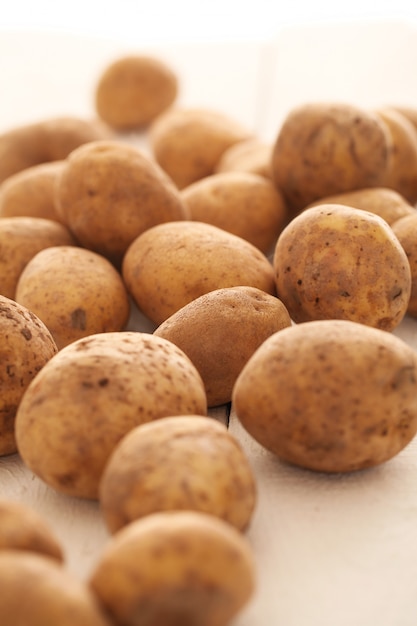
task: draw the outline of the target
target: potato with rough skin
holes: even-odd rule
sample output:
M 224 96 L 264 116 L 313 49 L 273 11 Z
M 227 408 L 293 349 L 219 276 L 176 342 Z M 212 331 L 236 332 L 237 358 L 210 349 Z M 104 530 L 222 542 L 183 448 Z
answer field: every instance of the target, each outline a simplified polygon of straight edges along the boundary
M 398 239 L 406 254 L 410 265 L 412 283 L 411 284 L 411 293 L 407 309 L 407 313 L 413 317 L 417 317 L 417 211 L 412 214 L 404 217 L 396 221 L 392 226 L 393 232 Z
M 154 514 L 133 522 L 114 535 L 105 549 L 90 578 L 90 586 L 116 622 L 125 626 L 154 626 L 158 624 L 166 626 L 226 626 L 245 606 L 251 598 L 255 587 L 255 563 L 250 545 L 242 534 L 227 523 L 210 515 L 196 512 L 166 512 Z
M 98 487 L 102 472 L 113 449 L 125 434 L 135 426 L 170 415 L 207 414 L 207 403 L 203 382 L 195 367 L 184 353 L 171 342 L 150 334 L 132 331 L 109 333 L 100 333 L 77 341 L 63 348 L 43 369 L 25 392 L 16 417 L 16 437 L 19 453 L 25 464 L 41 479 L 59 492 L 78 497 L 94 499 L 98 498 Z
M 381 186 L 389 162 L 391 150 L 391 138 L 387 127 L 375 113 L 348 104 L 313 103 L 298 106 L 290 112 L 280 128 L 273 148 L 272 161 L 273 178 L 289 205 L 294 215 L 313 202 L 327 196 L 360 188 Z
M 291 221 L 281 234 L 276 245 L 273 261 L 278 295 L 287 308 L 293 321 L 300 322 L 321 319 L 347 319 L 389 331 L 393 330 L 402 320 L 406 313 L 411 291 L 411 272 L 407 257 L 400 243 L 389 225 L 377 215 L 350 207 L 334 204 L 323 204 L 305 210 Z
M 281 329 L 291 325 L 291 319 L 285 306 L 278 298 L 253 287 L 239 286 L 214 290 L 197 298 L 172 315 L 155 330 L 154 334 L 169 340 L 182 349 L 196 366 L 204 382 L 209 406 L 215 406 L 230 402 L 233 386 L 237 377 L 244 365 L 253 353 L 267 337 Z
M 417 353 L 401 339 L 390 333 L 346 320 L 322 320 L 299 324 L 283 330 L 266 340 L 243 369 L 233 390 L 233 405 L 237 416 L 244 427 L 256 441 L 286 462 L 312 470 L 326 472 L 348 472 L 378 465 L 394 457 L 412 440 L 417 431 Z
M 272 176 L 271 162 L 272 152 L 272 145 L 263 142 L 256 138 L 251 138 L 237 143 L 233 145 L 225 151 L 216 166 L 215 171 L 216 173 L 228 171 L 239 171 L 248 172 L 260 175 L 271 180 Z
M 63 549 L 53 530 L 49 525 L 48 521 L 34 509 L 21 502 L 0 498 L 0 551 L 7 549 L 34 552 L 53 558 L 63 563 L 64 557 Z
M 124 330 L 129 319 L 130 307 L 129 297 L 121 275 L 107 259 L 93 251 L 73 246 L 56 246 L 43 249 L 31 259 L 23 270 L 17 284 L 15 296 L 16 301 L 33 311 L 44 323 L 51 333 L 59 349 L 78 339 L 94 334 Z
M 274 274 L 271 263 L 257 248 L 245 240 L 210 224 L 200 222 L 184 221 L 158 225 L 139 236 L 130 246 L 123 260 L 122 273 L 126 285 L 139 309 L 153 322 L 160 324 L 178 310 L 198 297 L 216 289 L 242 285 L 255 287 L 270 294 L 275 294 Z
M 99 117 L 112 127 L 118 130 L 124 131 L 139 128 L 147 125 L 157 116 L 174 103 L 178 94 L 178 78 L 174 71 L 164 61 L 152 56 L 139 54 L 124 56 L 113 61 L 105 68 L 99 77 L 95 91 L 95 106 Z
M 33 313 L 9 298 L 0 295 L 0 362 L 2 366 L 0 372 L 0 456 L 16 453 L 15 428 L 15 417 L 18 407 L 27 388 L 32 380 L 52 357 L 57 353 L 57 347 L 49 331 L 45 326 Z
M 94 594 L 87 586 L 74 577 L 53 559 L 33 553 L 9 550 L 0 551 L 0 623 L 5 625 L 24 626 L 112 626 L 112 622 L 108 618 Z
M 176 510 L 200 511 L 223 519 L 241 531 L 246 530 L 252 518 L 256 501 L 256 482 L 249 462 L 239 443 L 223 424 L 210 417 L 200 416 L 175 416 L 161 419 L 132 429 L 115 448 L 103 472 L 99 490 L 100 507 L 108 529 L 113 533 L 132 521 L 156 512 Z

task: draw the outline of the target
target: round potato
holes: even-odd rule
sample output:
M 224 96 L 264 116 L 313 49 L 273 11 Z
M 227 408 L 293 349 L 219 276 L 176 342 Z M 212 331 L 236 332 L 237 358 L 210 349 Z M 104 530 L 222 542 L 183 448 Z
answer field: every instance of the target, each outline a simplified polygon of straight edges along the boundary
M 171 108 L 157 117 L 150 127 L 150 142 L 152 151 L 157 161 L 172 179 L 179 189 L 181 189 L 198 180 L 213 173 L 220 158 L 228 148 L 238 142 L 253 137 L 251 133 L 239 123 L 220 112 L 206 109 Z
M 280 128 L 273 148 L 272 161 L 273 178 L 295 214 L 314 201 L 327 196 L 364 187 L 380 186 L 388 166 L 391 151 L 390 134 L 383 121 L 376 114 L 347 104 L 313 103 L 296 107 L 290 112 Z
M 407 256 L 410 266 L 412 283 L 411 284 L 411 293 L 407 309 L 407 313 L 413 317 L 417 317 L 417 211 L 415 213 L 404 217 L 396 221 L 392 226 L 393 231 L 403 248 Z
M 42 516 L 30 507 L 23 503 L 2 498 L 0 498 L 0 552 L 6 549 L 27 551 L 39 553 L 53 558 L 60 562 L 64 561 L 64 556 L 62 547 L 48 523 Z
M 57 351 L 57 347 L 50 333 L 43 323 L 30 311 L 12 300 L 0 295 L 0 361 L 2 365 L 0 372 L 0 455 L 16 453 L 15 428 L 15 416 L 19 405 L 27 387 L 32 380 Z
M 169 340 L 185 352 L 197 368 L 204 382 L 209 407 L 230 402 L 233 386 L 237 377 L 244 365 L 253 353 L 267 337 L 281 329 L 292 324 L 287 309 L 279 299 L 254 287 L 239 286 L 214 290 L 197 298 L 172 315 L 155 330 L 154 334 Z
M 417 430 L 417 353 L 402 340 L 390 333 L 346 320 L 322 320 L 293 326 L 277 333 L 265 341 L 249 361 L 238 378 L 233 393 L 233 404 L 239 420 L 255 440 L 286 462 L 312 470 L 327 472 L 347 472 L 371 467 L 387 461 L 401 451 L 415 435 Z
M 174 71 L 164 62 L 156 57 L 145 55 L 129 55 L 116 59 L 105 68 L 98 80 L 95 92 L 95 104 L 98 115 L 113 128 L 124 131 L 139 128 L 148 124 L 174 102 L 178 93 L 178 79 Z
M 27 466 L 46 483 L 60 492 L 78 497 L 94 499 L 98 497 L 98 487 L 103 469 L 114 447 L 127 432 L 137 425 L 170 415 L 207 414 L 207 405 L 204 385 L 198 372 L 186 355 L 170 341 L 144 333 L 127 331 L 123 332 L 97 334 L 77 341 L 63 348 L 38 375 L 32 385 L 27 388 L 16 417 L 16 439 L 20 455 Z
M 133 522 L 113 536 L 91 576 L 90 585 L 110 614 L 117 622 L 126 626 L 176 626 L 180 624 L 197 624 L 201 626 L 226 626 L 250 600 L 255 587 L 255 567 L 251 548 L 243 535 L 229 524 L 210 515 L 197 512 L 166 512 L 154 514 Z
M 158 225 L 139 236 L 130 246 L 123 260 L 122 274 L 128 289 L 140 310 L 156 324 L 160 324 L 174 313 L 197 297 L 216 289 L 241 285 L 252 286 L 271 294 L 275 293 L 274 275 L 271 263 L 256 247 L 239 237 L 207 223 L 184 221 Z
M 52 220 L 34 217 L 17 216 L 8 218 L 0 218 L 0 294 L 15 300 L 16 287 L 20 276 L 27 263 L 40 251 L 51 246 L 67 246 L 76 244 L 74 237 L 66 227 Z
M 101 509 L 108 528 L 113 533 L 134 520 L 156 512 L 175 510 L 191 510 L 203 512 L 223 519 L 241 531 L 247 530 L 256 504 L 256 486 L 254 476 L 245 454 L 239 444 L 223 424 L 210 417 L 198 416 L 176 416 L 163 418 L 137 427 L 130 431 L 115 448 L 107 464 L 101 479 L 99 493 Z
M 31 259 L 21 273 L 16 289 L 15 300 L 33 311 L 45 324 L 50 331 L 59 349 L 78 339 L 97 333 L 119 331 L 125 328 L 129 318 L 130 308 L 130 300 L 121 275 L 107 259 L 96 253 L 86 249 L 73 246 L 56 246 L 43 249 Z
M 77 580 L 53 559 L 32 553 L 9 550 L 0 551 L 0 620 L 0 624 L 18 626 L 75 626 L 111 626 L 95 596 L 88 587 Z
M 287 208 L 282 195 L 271 181 L 262 176 L 246 172 L 225 172 L 208 176 L 188 186 L 181 192 L 181 196 L 189 215 L 189 219 L 209 223 L 241 237 L 254 245 L 266 254 L 270 253 L 276 242 L 277 238 L 287 221 Z
M 293 219 L 280 235 L 275 251 L 273 263 L 276 274 L 277 293 L 287 308 L 292 319 L 297 323 L 318 319 L 347 319 L 390 331 L 398 325 L 406 314 L 411 291 L 411 272 L 407 257 L 400 243 L 388 224 L 377 215 L 347 206 L 328 204 L 307 209 Z
M 242 171 L 257 174 L 269 179 L 272 178 L 271 162 L 272 154 L 272 145 L 263 142 L 256 138 L 252 138 L 234 144 L 223 153 L 216 166 L 215 171 L 217 173 L 229 171 Z
M 83 246 L 101 254 L 118 265 L 129 244 L 139 235 L 152 226 L 168 221 L 185 219 L 186 215 L 177 189 L 159 166 L 151 159 L 134 147 L 120 142 L 90 142 L 71 153 L 57 185 L 57 211 L 76 238 Z

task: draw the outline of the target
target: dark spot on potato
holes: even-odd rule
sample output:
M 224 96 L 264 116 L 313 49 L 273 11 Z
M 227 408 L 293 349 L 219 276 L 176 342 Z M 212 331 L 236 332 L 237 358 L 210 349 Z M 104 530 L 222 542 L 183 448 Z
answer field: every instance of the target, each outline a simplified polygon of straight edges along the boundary
M 29 328 L 23 327 L 25 328 L 21 329 L 21 333 L 26 340 L 29 341 L 32 339 L 32 333 Z
M 347 291 L 343 291 L 339 294 L 343 297 L 350 297 L 350 293 Z
M 297 283 L 298 285 L 302 285 L 302 280 L 300 279 L 298 279 Z
M 100 387 L 106 387 L 109 383 L 109 379 L 107 378 L 103 378 L 99 380 L 98 383 Z
M 86 314 L 85 310 L 81 308 L 76 308 L 71 314 L 71 324 L 72 328 L 76 329 L 85 330 L 86 328 Z

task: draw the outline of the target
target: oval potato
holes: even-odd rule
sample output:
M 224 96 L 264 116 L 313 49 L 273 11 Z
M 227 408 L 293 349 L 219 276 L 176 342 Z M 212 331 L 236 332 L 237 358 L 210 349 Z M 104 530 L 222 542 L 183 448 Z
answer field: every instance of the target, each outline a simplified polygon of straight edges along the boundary
M 417 317 L 417 211 L 396 221 L 392 226 L 393 232 L 398 239 L 406 254 L 410 265 L 411 277 L 411 293 L 407 309 L 407 313 L 413 317 Z
M 272 154 L 272 145 L 264 142 L 256 138 L 251 138 L 234 144 L 223 153 L 216 166 L 215 171 L 217 173 L 229 171 L 239 171 L 248 172 L 260 175 L 271 180 L 272 176 L 271 164 Z

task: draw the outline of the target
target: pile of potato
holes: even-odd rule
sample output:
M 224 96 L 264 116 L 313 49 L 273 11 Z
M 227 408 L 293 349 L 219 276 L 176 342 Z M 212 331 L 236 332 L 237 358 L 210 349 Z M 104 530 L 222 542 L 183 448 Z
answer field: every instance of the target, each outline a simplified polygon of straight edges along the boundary
M 394 107 L 371 111 L 341 103 L 310 103 L 291 110 L 269 145 L 239 123 L 217 111 L 177 106 L 180 79 L 166 63 L 150 56 L 131 56 L 117 59 L 99 75 L 95 89 L 95 121 L 59 117 L 14 129 L 0 136 L 0 320 L 1 346 L 0 455 L 19 453 L 24 463 L 50 487 L 68 496 L 98 500 L 111 537 L 87 584 L 76 583 L 63 568 L 64 554 L 47 522 L 16 503 L 0 502 L 0 623 L 26 624 L 30 610 L 32 624 L 150 626 L 225 626 L 250 599 L 255 587 L 255 559 L 244 532 L 249 526 L 257 503 L 256 480 L 244 450 L 225 426 L 210 417 L 210 408 L 231 403 L 242 425 L 260 444 L 290 464 L 321 472 L 348 472 L 381 464 L 399 453 L 417 434 L 417 352 L 391 333 L 407 315 L 417 316 L 417 111 Z M 149 321 L 152 332 L 130 327 L 137 311 Z M 31 601 L 21 605 L 18 582 L 26 579 Z M 136 147 L 131 133 L 146 137 L 148 149 Z

